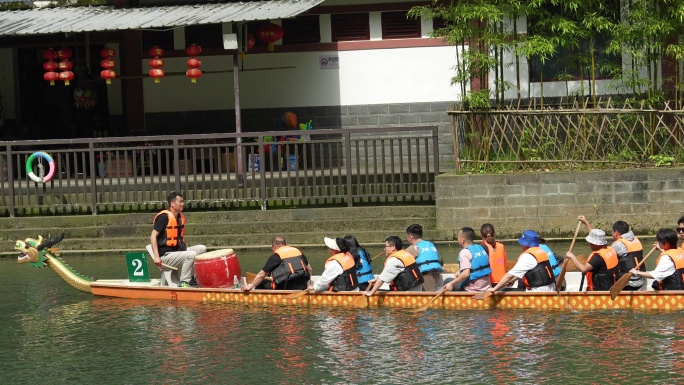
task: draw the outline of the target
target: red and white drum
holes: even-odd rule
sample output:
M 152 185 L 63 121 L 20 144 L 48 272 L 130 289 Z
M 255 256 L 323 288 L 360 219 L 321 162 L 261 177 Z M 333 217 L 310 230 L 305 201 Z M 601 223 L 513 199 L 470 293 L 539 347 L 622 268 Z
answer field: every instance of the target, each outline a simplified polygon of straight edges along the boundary
M 209 252 L 196 256 L 194 264 L 196 279 L 200 287 L 209 288 L 227 288 L 234 286 L 234 277 L 237 277 L 240 282 L 241 278 L 241 269 L 239 261 L 233 249 L 222 249 Z

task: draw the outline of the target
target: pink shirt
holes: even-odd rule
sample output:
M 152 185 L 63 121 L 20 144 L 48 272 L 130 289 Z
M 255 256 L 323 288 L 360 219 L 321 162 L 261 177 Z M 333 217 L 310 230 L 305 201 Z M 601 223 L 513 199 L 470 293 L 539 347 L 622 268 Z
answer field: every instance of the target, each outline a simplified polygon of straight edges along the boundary
M 491 282 L 489 276 L 484 276 L 468 283 L 464 286 L 465 291 L 484 291 L 491 288 Z M 471 269 L 472 254 L 469 250 L 464 248 L 459 253 L 459 263 L 460 267 L 459 274 L 463 272 L 466 269 Z

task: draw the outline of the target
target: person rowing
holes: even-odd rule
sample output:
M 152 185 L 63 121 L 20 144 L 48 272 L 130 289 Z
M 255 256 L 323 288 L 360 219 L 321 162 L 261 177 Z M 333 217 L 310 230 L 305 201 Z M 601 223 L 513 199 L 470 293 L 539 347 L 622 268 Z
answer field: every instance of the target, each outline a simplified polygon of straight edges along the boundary
M 423 290 L 432 292 L 437 290 L 441 273 L 443 273 L 443 262 L 435 246 L 432 242 L 423 239 L 423 229 L 421 225 L 417 224 L 411 224 L 406 230 L 407 240 L 411 245 L 405 250 L 414 256 L 422 274 L 424 279 Z
M 652 286 L 655 291 L 666 290 L 684 290 L 684 250 L 677 247 L 677 235 L 672 229 L 660 229 L 656 235 L 656 242 L 654 246 L 662 251 L 656 263 L 656 267 L 653 271 L 645 272 L 633 268 L 630 273 L 645 278 L 650 278 L 654 279 Z
M 481 245 L 486 248 L 489 258 L 490 267 L 493 271 L 490 275 L 490 280 L 492 285 L 497 285 L 506 273 L 506 265 L 507 257 L 504 245 L 496 240 L 495 230 L 492 224 L 486 223 L 480 227 L 480 232 L 482 239 Z
M 566 257 L 571 259 L 579 271 L 587 274 L 588 291 L 608 291 L 615 283 L 617 279 L 618 269 L 618 261 L 617 254 L 613 248 L 607 245 L 605 231 L 598 229 L 592 229 L 585 239 L 590 245 L 592 252 L 585 263 L 580 262 L 574 254 L 570 251 L 566 252 Z
M 637 266 L 643 260 L 643 246 L 639 240 L 630 229 L 629 224 L 623 221 L 616 221 L 612 227 L 612 235 L 614 242 L 610 245 L 615 251 L 618 257 L 618 279 Z M 638 275 L 632 275 L 629 282 L 623 290 L 631 290 L 633 291 L 640 290 L 645 283 L 645 279 Z M 586 227 L 588 231 L 592 231 L 592 226 L 584 215 L 580 215 L 578 218 Z M 640 271 L 646 271 L 645 264 L 640 267 Z
M 268 276 L 272 278 L 271 289 L 280 290 L 303 290 L 308 288 L 310 277 L 312 273 L 312 269 L 306 257 L 296 248 L 287 245 L 285 238 L 282 236 L 275 236 L 272 240 L 272 248 L 273 254 L 269 257 L 264 266 L 251 283 L 242 287 L 243 291 L 248 292 L 256 287 Z
M 368 251 L 364 248 L 360 246 L 356 238 L 352 235 L 348 235 L 343 238 L 348 244 L 350 254 L 355 258 L 359 286 L 359 290 L 365 291 L 368 286 L 368 282 L 374 278 L 371 264 L 372 260 Z
M 480 244 L 474 244 L 475 232 L 471 227 L 464 227 L 459 231 L 458 238 L 458 242 L 462 249 L 459 253 L 458 257 L 459 261 L 459 273 L 452 281 L 445 284 L 443 288 L 450 292 L 456 287 L 458 291 L 484 291 L 491 288 L 490 276 L 492 272 L 489 263 L 489 258 L 485 249 Z
M 551 292 L 556 291 L 555 281 L 551 263 L 548 255 L 540 246 L 538 234 L 532 230 L 525 230 L 517 242 L 521 245 L 522 251 L 514 267 L 505 274 L 496 286 L 486 290 L 489 292 L 495 292 L 506 286 L 512 281 L 516 279 L 522 279 L 527 292 Z
M 370 298 L 384 283 L 389 283 L 392 291 L 422 291 L 423 277 L 414 257 L 409 253 L 403 249 L 403 245 L 401 239 L 396 236 L 388 236 L 385 241 L 385 252 L 386 258 L 383 270 L 377 278 L 369 281 L 370 287 L 362 293 Z
M 328 248 L 331 256 L 325 263 L 325 268 L 320 278 L 314 283 L 313 288 L 315 292 L 319 293 L 327 290 L 332 292 L 347 291 L 359 291 L 356 264 L 353 257 L 349 252 L 348 243 L 342 238 L 331 238 L 325 237 L 324 242 Z

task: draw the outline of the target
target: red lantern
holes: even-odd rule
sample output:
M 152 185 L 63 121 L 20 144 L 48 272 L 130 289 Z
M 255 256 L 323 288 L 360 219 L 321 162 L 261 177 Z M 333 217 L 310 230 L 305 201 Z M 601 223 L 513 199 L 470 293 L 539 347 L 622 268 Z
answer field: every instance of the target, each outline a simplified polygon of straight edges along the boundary
M 202 76 L 202 71 L 196 68 L 192 68 L 190 69 L 186 71 L 186 75 L 191 78 L 191 82 L 194 83 L 196 83 L 196 79 Z
M 49 71 L 44 74 L 44 80 L 49 81 L 51 86 L 54 86 L 55 82 L 55 81 L 59 79 L 59 75 L 58 73 L 53 71 Z
M 148 73 L 150 77 L 154 78 L 154 83 L 160 83 L 160 79 L 165 75 L 164 71 L 160 68 L 164 65 L 164 60 L 159 57 L 164 54 L 164 50 L 157 46 L 152 46 L 148 51 L 149 55 L 153 57 L 149 62 L 151 68 Z
M 153 46 L 148 50 L 148 54 L 153 57 L 156 57 L 163 56 L 164 52 L 165 51 L 161 48 L 157 46 Z
M 159 68 L 153 68 L 149 70 L 149 76 L 153 78 L 155 83 L 160 83 L 160 79 L 165 75 L 164 70 L 163 70 Z
M 53 71 L 57 69 L 58 68 L 58 64 L 55 62 L 51 60 L 49 60 L 43 64 L 43 69 L 46 71 Z
M 264 42 L 268 43 L 268 51 L 274 51 L 274 45 L 273 43 L 279 40 L 283 37 L 284 32 L 281 26 L 271 23 L 267 23 L 269 24 L 264 24 L 258 27 L 257 34 L 260 40 Z
M 57 58 L 57 54 L 55 50 L 52 48 L 47 48 L 49 49 L 44 49 L 43 53 L 43 57 L 44 59 L 49 61 L 53 60 Z
M 110 69 L 106 69 L 101 72 L 100 77 L 106 80 L 106 84 L 110 85 L 111 83 L 111 79 L 113 79 L 116 77 L 116 73 Z
M 188 59 L 186 63 L 190 69 L 186 71 L 186 75 L 191 78 L 191 83 L 196 83 L 197 78 L 198 78 L 203 74 L 199 68 L 201 65 L 201 61 L 193 56 L 201 54 L 201 47 L 193 44 L 186 48 L 186 53 L 192 57 Z
M 73 67 L 73 63 L 67 59 L 63 59 L 65 60 L 60 61 L 58 65 L 58 68 L 62 71 L 68 71 L 72 69 Z
M 200 46 L 193 44 L 186 48 L 186 51 L 187 55 L 192 57 L 194 56 L 198 56 L 201 52 L 201 46 Z
M 70 85 L 70 81 L 74 79 L 74 73 L 71 71 L 63 71 L 59 73 L 59 80 L 61 80 L 65 82 L 65 86 L 69 86 Z
M 253 35 L 248 33 L 247 38 L 247 47 L 246 51 L 248 51 L 255 46 L 255 39 Z
M 110 59 L 116 56 L 116 51 L 110 48 L 103 48 L 100 53 L 101 57 L 106 59 Z
M 103 59 L 100 64 L 103 69 L 111 69 L 115 67 L 115 63 L 113 60 L 107 59 Z
M 101 50 L 100 54 L 103 59 L 100 64 L 103 69 L 100 74 L 101 78 L 105 79 L 107 85 L 111 85 L 111 79 L 114 79 L 116 77 L 116 73 L 111 69 L 115 67 L 115 61 L 111 60 L 116 54 L 115 50 L 106 47 Z
M 61 47 L 56 53 L 58 58 L 63 59 L 69 59 L 72 55 L 72 51 L 70 48 L 66 47 Z

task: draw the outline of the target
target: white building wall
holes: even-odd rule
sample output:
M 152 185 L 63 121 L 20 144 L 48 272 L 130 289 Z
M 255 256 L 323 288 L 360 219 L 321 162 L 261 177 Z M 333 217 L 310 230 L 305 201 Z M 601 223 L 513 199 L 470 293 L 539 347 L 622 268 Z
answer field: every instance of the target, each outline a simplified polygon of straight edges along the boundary
M 349 51 L 277 53 L 246 55 L 243 69 L 240 73 L 241 108 L 262 108 L 372 104 L 442 101 L 458 100 L 458 88 L 450 85 L 456 53 L 454 46 L 403 48 Z M 207 72 L 194 84 L 183 74 L 186 69 L 185 58 L 165 59 L 164 70 L 168 73 L 176 72 L 180 75 L 163 77 L 160 84 L 155 84 L 151 78 L 144 79 L 145 113 L 160 112 L 232 109 L 234 105 L 233 72 L 209 73 L 232 70 L 232 56 L 202 57 L 202 70 Z M 322 69 L 319 63 L 321 56 L 339 56 L 339 69 Z M 143 66 L 148 66 L 146 59 Z

